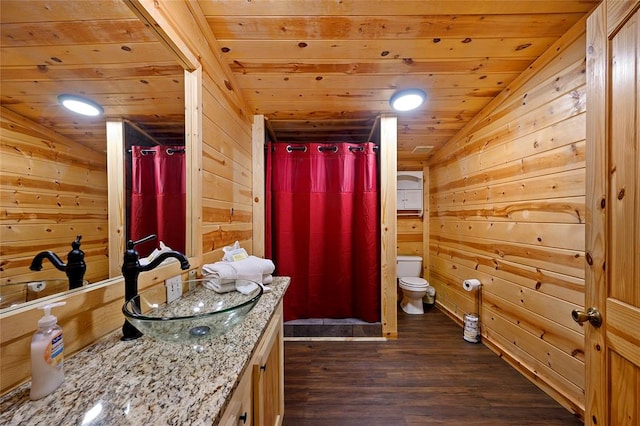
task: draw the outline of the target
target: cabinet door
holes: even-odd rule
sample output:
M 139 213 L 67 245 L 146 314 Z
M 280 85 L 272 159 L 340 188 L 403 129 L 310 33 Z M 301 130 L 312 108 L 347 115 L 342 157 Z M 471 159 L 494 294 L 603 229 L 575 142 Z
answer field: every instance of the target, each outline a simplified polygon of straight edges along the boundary
M 283 420 L 284 408 L 284 396 L 283 341 L 282 307 L 280 307 L 270 324 L 258 351 L 253 368 L 254 387 L 253 392 L 253 401 L 254 421 L 256 425 L 264 426 L 281 425 Z
M 403 193 L 404 198 L 403 209 L 408 210 L 422 210 L 423 195 L 421 190 L 404 190 L 404 195 Z
M 245 372 L 229 403 L 229 404 L 223 415 L 219 424 L 222 426 L 249 426 L 253 424 L 253 405 L 252 400 L 253 396 L 252 387 L 252 376 L 251 372 Z
M 397 210 L 404 210 L 405 199 L 405 195 L 404 194 L 405 190 L 399 189 L 397 191 Z

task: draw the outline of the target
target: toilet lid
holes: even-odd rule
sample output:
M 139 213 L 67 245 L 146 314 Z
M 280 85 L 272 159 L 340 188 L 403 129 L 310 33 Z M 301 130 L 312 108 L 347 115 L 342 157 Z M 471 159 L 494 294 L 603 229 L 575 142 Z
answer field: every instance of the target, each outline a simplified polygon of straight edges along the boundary
M 419 277 L 403 277 L 401 278 L 400 279 L 400 284 L 406 287 L 414 288 L 418 288 L 422 289 L 428 287 L 429 285 L 427 281 Z

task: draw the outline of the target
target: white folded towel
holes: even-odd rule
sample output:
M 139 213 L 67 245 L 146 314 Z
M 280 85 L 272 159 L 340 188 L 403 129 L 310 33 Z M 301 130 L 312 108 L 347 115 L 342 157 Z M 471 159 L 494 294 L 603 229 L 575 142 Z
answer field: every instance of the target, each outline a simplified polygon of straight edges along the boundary
M 274 263 L 269 259 L 265 259 L 254 256 L 249 256 L 248 258 L 232 262 L 222 261 L 203 265 L 202 269 L 203 277 L 212 283 L 208 286 L 205 282 L 205 287 L 221 292 L 228 289 L 228 286 L 224 287 L 222 281 L 227 280 L 235 280 L 235 289 L 245 294 L 249 293 L 256 288 L 256 283 L 263 284 L 266 280 L 270 283 L 273 279 L 272 274 L 275 269 Z
M 248 258 L 233 262 L 222 261 L 203 265 L 202 272 L 204 276 L 212 276 L 221 279 L 241 279 L 250 280 L 258 282 L 262 280 L 263 276 L 271 275 L 275 269 L 274 263 L 269 259 L 265 259 L 254 256 L 249 256 Z
M 212 278 L 210 275 L 209 278 L 205 278 L 205 280 L 203 284 L 205 288 L 215 291 L 219 293 L 225 293 L 237 290 L 236 289 L 236 280 L 232 279 L 226 279 Z M 270 274 L 262 276 L 262 284 L 267 285 L 273 283 L 273 276 Z M 270 289 L 263 286 L 263 287 L 267 293 Z
M 232 280 L 222 280 L 215 278 L 209 278 L 204 281 L 203 286 L 208 289 L 213 290 L 219 293 L 225 293 L 237 290 L 236 289 L 236 280 L 230 279 Z

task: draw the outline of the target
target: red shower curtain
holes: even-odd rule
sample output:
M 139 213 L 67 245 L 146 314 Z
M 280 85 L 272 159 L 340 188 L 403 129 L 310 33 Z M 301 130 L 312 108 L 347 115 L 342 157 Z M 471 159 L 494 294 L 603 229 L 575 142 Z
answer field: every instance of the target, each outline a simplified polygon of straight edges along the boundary
M 377 161 L 373 143 L 353 144 L 346 143 L 334 144 L 316 143 L 300 144 L 270 143 L 267 156 L 267 228 L 271 233 L 271 244 L 267 246 L 267 256 L 273 259 L 277 268 L 277 275 L 291 276 L 291 283 L 284 300 L 284 320 L 304 318 L 358 318 L 370 322 L 380 321 L 379 222 L 377 168 Z
M 141 256 L 147 256 L 162 242 L 172 249 L 184 252 L 185 248 L 186 216 L 186 179 L 184 146 L 158 146 L 152 147 L 132 146 L 132 176 L 131 199 L 130 228 L 130 239 L 137 240 L 156 233 L 157 239 L 135 246 Z

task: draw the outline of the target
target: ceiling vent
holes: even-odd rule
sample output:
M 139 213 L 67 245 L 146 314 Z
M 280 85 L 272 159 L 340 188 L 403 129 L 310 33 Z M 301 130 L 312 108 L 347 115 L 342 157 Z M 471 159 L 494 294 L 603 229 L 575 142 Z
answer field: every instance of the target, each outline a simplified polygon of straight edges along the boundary
M 417 146 L 412 150 L 412 154 L 424 154 L 429 152 L 435 147 L 431 146 Z

